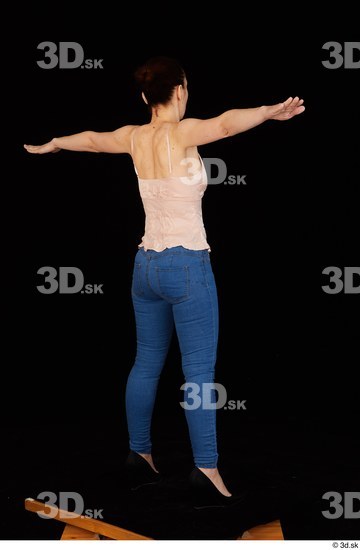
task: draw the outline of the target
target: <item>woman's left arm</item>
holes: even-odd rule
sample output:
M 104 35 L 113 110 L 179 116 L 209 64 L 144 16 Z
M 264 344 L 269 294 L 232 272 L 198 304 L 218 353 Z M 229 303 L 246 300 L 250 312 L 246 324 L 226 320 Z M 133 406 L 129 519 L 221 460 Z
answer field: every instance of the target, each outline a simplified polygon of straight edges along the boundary
M 85 131 L 80 133 L 62 137 L 55 137 L 50 141 L 42 145 L 24 145 L 24 147 L 29 153 L 36 154 L 43 154 L 51 152 L 57 152 L 62 149 L 71 151 L 115 153 L 130 153 L 131 146 L 130 137 L 132 131 L 136 126 L 127 125 L 111 132 L 103 132 Z

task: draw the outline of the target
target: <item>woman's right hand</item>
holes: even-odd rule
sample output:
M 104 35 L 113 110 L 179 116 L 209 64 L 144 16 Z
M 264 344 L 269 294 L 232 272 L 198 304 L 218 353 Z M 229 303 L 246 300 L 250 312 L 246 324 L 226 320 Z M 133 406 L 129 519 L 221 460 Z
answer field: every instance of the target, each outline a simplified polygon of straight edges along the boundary
M 61 149 L 54 144 L 54 140 L 51 140 L 51 141 L 42 145 L 36 145 L 38 146 L 24 144 L 24 147 L 29 153 L 36 154 L 55 153 L 60 151 Z
M 272 120 L 277 120 L 281 121 L 288 120 L 292 118 L 297 115 L 301 114 L 305 109 L 304 100 L 296 96 L 295 98 L 289 97 L 285 102 L 270 106 L 265 107 L 267 108 L 266 118 Z

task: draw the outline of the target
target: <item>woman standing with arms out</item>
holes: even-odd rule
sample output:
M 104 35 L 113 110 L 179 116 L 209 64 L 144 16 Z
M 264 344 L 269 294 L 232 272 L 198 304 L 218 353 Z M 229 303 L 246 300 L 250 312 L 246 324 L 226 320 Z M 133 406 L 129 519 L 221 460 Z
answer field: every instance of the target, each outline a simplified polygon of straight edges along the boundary
M 157 481 L 159 477 L 151 456 L 150 426 L 158 382 L 167 354 L 174 326 L 179 340 L 185 382 L 198 384 L 200 397 L 202 385 L 214 382 L 218 332 L 218 309 L 216 287 L 209 256 L 210 249 L 202 220 L 201 200 L 207 185 L 206 172 L 197 151 L 197 147 L 244 132 L 268 120 L 287 120 L 304 111 L 303 100 L 290 97 L 283 103 L 255 108 L 229 110 L 214 118 L 205 120 L 184 118 L 188 96 L 187 79 L 184 71 L 177 61 L 164 57 L 152 58 L 136 71 L 135 76 L 142 92 L 142 98 L 152 111 L 150 123 L 139 126 L 128 125 L 111 132 L 99 133 L 91 131 L 54 139 L 41 146 L 24 145 L 29 153 L 40 154 L 64 150 L 130 154 L 133 160 L 146 217 L 145 232 L 135 259 L 132 287 L 132 295 L 136 321 L 137 351 L 135 362 L 128 379 L 126 393 L 126 406 L 128 427 L 130 438 L 130 452 L 127 463 L 135 477 L 134 486 Z M 217 469 L 216 410 L 205 409 L 201 407 L 185 411 L 195 465 L 190 477 L 193 487 L 205 494 L 209 502 L 225 504 L 233 500 Z

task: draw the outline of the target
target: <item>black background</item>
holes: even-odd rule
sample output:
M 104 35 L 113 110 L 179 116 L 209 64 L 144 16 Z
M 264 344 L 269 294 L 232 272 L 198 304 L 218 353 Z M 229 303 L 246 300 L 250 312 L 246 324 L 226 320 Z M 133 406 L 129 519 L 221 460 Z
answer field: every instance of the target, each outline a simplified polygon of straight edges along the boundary
M 105 131 L 148 121 L 148 114 L 132 79 L 134 69 L 152 55 L 171 55 L 183 63 L 189 82 L 188 116 L 202 118 L 218 115 L 225 109 L 276 103 L 296 94 L 305 99 L 306 113 L 288 122 L 270 121 L 250 131 L 200 149 L 201 156 L 224 159 L 229 174 L 246 174 L 247 185 L 209 185 L 203 200 L 203 213 L 219 295 L 220 327 L 217 380 L 226 387 L 229 399 L 246 400 L 247 411 L 218 411 L 220 463 L 231 480 L 237 475 L 260 480 L 266 471 L 307 481 L 311 490 L 323 473 L 321 490 L 358 490 L 358 399 L 359 295 L 352 294 L 327 295 L 320 287 L 329 281 L 321 272 L 327 266 L 359 266 L 359 175 L 358 168 L 359 70 L 344 69 L 328 70 L 320 62 L 329 56 L 321 47 L 326 41 L 359 41 L 350 24 L 315 23 L 304 14 L 301 20 L 292 15 L 280 22 L 276 13 L 263 14 L 264 31 L 253 16 L 239 20 L 224 7 L 220 17 L 211 11 L 200 21 L 190 15 L 160 19 L 150 13 L 137 16 L 89 8 L 82 22 L 75 20 L 70 9 L 23 13 L 12 54 L 10 95 L 4 113 L 10 122 L 6 161 L 10 160 L 11 171 L 5 183 L 6 250 L 9 254 L 6 293 L 10 299 L 6 317 L 8 354 L 4 371 L 3 404 L 6 400 L 4 444 L 12 461 L 4 491 L 10 510 L 5 538 L 57 538 L 50 526 L 24 515 L 14 524 L 25 497 L 62 486 L 57 477 L 62 471 L 64 490 L 75 490 L 80 471 L 100 471 L 109 457 L 120 465 L 128 450 L 123 391 L 135 354 L 135 331 L 130 292 L 133 259 L 143 232 L 144 216 L 131 159 L 126 155 L 87 154 L 62 151 L 57 155 L 31 156 L 22 149 L 22 143 L 40 144 L 56 137 L 86 130 Z M 191 456 L 179 389 L 183 381 L 179 351 L 175 338 L 160 383 L 154 419 L 154 453 L 191 468 Z M 103 284 L 103 294 L 43 295 L 36 289 L 43 279 L 36 273 L 41 266 L 76 266 L 84 272 L 85 282 Z M 37 46 L 43 40 L 80 42 L 87 58 L 103 59 L 103 69 L 43 70 L 35 63 L 44 56 Z M 287 538 L 355 537 L 355 521 L 325 523 L 318 508 L 308 529 L 288 526 Z

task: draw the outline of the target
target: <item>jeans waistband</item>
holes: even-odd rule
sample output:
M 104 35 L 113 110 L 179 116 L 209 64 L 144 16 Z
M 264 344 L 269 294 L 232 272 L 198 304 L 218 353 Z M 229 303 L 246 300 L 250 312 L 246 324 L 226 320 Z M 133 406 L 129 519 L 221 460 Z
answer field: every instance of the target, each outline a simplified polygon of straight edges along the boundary
M 158 252 L 154 250 L 150 249 L 146 250 L 142 247 L 139 248 L 138 251 L 139 252 L 148 258 L 154 259 L 159 258 L 165 257 L 171 255 L 188 255 L 198 257 L 209 256 L 209 249 L 195 250 L 187 249 L 182 246 L 176 246 L 174 247 L 167 248 L 162 251 Z

